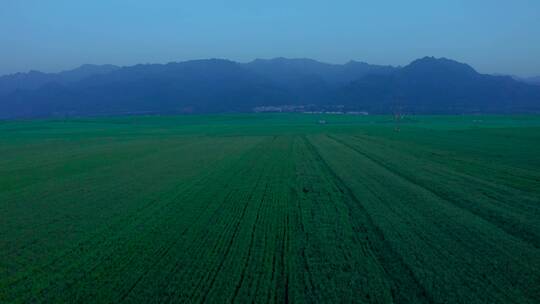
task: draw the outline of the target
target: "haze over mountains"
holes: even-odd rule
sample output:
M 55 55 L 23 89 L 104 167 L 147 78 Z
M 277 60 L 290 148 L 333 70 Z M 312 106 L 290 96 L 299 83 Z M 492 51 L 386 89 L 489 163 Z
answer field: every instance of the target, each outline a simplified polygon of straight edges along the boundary
M 531 77 L 523 78 L 517 79 L 519 80 L 528 83 L 533 84 L 540 85 L 540 76 L 534 76 L 536 77 Z
M 75 69 L 58 73 L 44 73 L 37 71 L 31 71 L 27 73 L 19 73 L 0 77 L 0 94 L 4 94 L 9 93 L 18 89 L 27 90 L 36 89 L 48 83 L 56 82 L 62 84 L 67 84 L 82 80 L 88 77 L 96 75 L 105 74 L 113 71 L 119 69 L 119 67 L 112 65 L 95 65 L 85 64 Z
M 244 112 L 251 112 L 255 107 L 290 105 L 303 106 L 311 111 L 338 108 L 344 111 L 366 111 L 372 113 L 390 113 L 398 108 L 407 113 L 523 113 L 540 112 L 540 86 L 517 80 L 509 76 L 497 76 L 481 74 L 468 65 L 444 58 L 425 57 L 414 61 L 405 67 L 382 66 L 353 61 L 343 64 L 328 64 L 309 59 L 295 59 L 277 58 L 268 60 L 258 59 L 248 63 L 240 63 L 219 59 L 198 60 L 165 64 L 144 64 L 126 67 L 119 67 L 111 65 L 84 65 L 74 70 L 58 73 L 29 72 L 10 75 L 0 77 L 0 118 L 139 114 L 138 113 L 154 114 Z

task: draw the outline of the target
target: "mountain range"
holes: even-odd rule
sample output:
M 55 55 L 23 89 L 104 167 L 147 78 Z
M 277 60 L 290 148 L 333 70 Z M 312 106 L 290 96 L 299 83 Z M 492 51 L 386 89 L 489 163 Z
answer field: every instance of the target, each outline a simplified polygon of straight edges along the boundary
M 383 66 L 354 61 L 343 64 L 328 64 L 309 59 L 257 59 L 248 63 L 241 63 L 220 59 L 196 60 L 163 64 L 142 64 L 124 67 L 109 65 L 85 65 L 73 70 L 57 73 L 43 73 L 35 71 L 13 74 L 0 77 L 0 118 L 30 118 L 35 117 L 148 114 L 250 112 L 258 107 L 297 106 L 303 109 L 318 110 L 338 108 L 342 111 L 363 111 L 373 113 L 390 113 L 397 110 L 408 113 L 454 114 L 463 113 L 540 113 L 540 86 L 510 77 L 481 74 L 468 65 L 444 58 L 424 57 L 403 67 Z

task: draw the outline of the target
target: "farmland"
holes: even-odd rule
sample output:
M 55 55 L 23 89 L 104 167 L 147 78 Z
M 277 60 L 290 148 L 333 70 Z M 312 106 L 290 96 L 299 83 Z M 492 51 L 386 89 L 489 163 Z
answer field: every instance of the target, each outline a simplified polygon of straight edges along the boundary
M 0 121 L 0 303 L 54 302 L 131 302 L 136 303 L 175 302 L 404 303 L 540 303 L 540 116 L 422 116 L 405 118 L 397 130 L 390 117 L 374 116 L 275 114 L 230 115 L 206 116 L 165 116 L 19 121 Z

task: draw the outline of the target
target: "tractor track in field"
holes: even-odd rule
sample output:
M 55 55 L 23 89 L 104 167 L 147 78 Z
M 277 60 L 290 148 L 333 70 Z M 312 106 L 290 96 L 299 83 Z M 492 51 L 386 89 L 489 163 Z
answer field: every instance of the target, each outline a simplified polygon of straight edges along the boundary
M 110 225 L 97 232 L 93 235 L 89 237 L 85 240 L 80 242 L 74 247 L 67 250 L 44 265 L 39 266 L 29 270 L 28 272 L 36 272 L 44 268 L 49 267 L 57 262 L 64 261 L 67 256 L 71 255 L 80 250 L 81 245 L 91 243 L 101 242 L 101 240 L 105 234 L 103 231 L 106 231 L 111 230 L 113 225 Z M 133 212 L 135 213 L 139 213 L 148 208 L 155 206 L 155 203 L 159 201 L 159 199 L 153 199 L 146 204 L 142 206 L 138 209 Z M 119 219 L 115 224 L 115 226 L 119 226 L 134 215 L 130 215 L 130 216 Z M 25 278 L 18 278 L 18 279 L 10 283 L 13 284 L 17 283 Z
M 305 247 L 300 248 L 300 259 L 303 265 L 302 265 L 305 270 L 306 277 L 308 286 L 306 286 L 312 293 L 317 294 L 317 290 L 314 283 L 312 271 L 306 256 L 305 251 Z M 299 213 L 298 211 L 299 216 L 298 220 L 302 233 L 306 239 L 306 243 L 309 239 L 305 227 L 303 219 L 302 212 L 301 202 L 297 195 L 295 195 L 298 207 Z M 295 193 L 297 192 L 292 192 Z
M 424 158 L 420 159 L 409 151 L 405 154 L 414 161 L 434 164 L 438 167 L 437 171 L 432 170 L 428 172 L 443 178 L 446 176 L 438 171 L 440 170 L 453 177 L 463 179 L 475 184 L 483 185 L 485 189 L 480 190 L 476 188 L 472 190 L 478 193 L 479 192 L 492 201 L 497 203 L 501 206 L 506 207 L 516 208 L 516 201 L 514 200 L 510 203 L 503 200 L 496 195 L 510 195 L 507 193 L 512 193 L 517 192 L 523 195 L 527 196 L 528 203 L 518 202 L 520 203 L 519 207 L 530 211 L 540 215 L 538 208 L 538 198 L 530 197 L 531 193 L 508 184 L 498 184 L 498 181 L 483 179 L 485 178 L 480 178 L 471 173 L 454 168 L 433 159 L 428 159 Z M 355 135 L 350 137 L 358 140 L 370 142 L 377 145 L 378 149 L 385 150 L 395 149 L 392 142 L 388 143 L 381 140 L 375 139 L 368 136 Z M 472 162 L 474 166 L 485 168 L 491 168 L 484 165 L 480 165 L 476 162 Z M 524 176 L 513 176 L 523 179 L 527 179 L 530 177 Z M 505 178 L 509 176 L 509 172 L 505 172 Z M 508 167 L 506 171 L 512 171 Z M 433 166 L 429 166 L 430 170 Z M 536 210 L 531 210 L 531 207 Z M 433 191 L 437 192 L 435 188 Z M 442 193 L 440 196 L 444 196 Z
M 136 280 L 121 296 L 119 302 L 125 301 L 129 295 L 142 280 L 146 277 L 149 272 L 155 268 L 161 261 L 179 242 L 182 238 L 191 228 L 191 226 L 187 226 L 179 235 L 174 241 L 170 243 L 170 245 L 166 247 L 160 255 L 155 260 Z M 202 217 L 206 210 L 202 209 L 195 218 L 194 222 L 198 221 Z
M 303 288 L 307 288 L 311 293 L 320 298 L 318 291 L 315 287 L 313 276 L 313 272 L 310 265 L 305 252 L 307 248 L 304 246 L 300 248 L 300 261 L 302 261 L 302 266 L 305 270 L 304 275 L 305 273 L 306 286 Z M 309 242 L 309 236 L 306 230 L 305 224 L 304 222 L 305 220 L 303 215 L 302 200 L 297 192 L 302 190 L 291 189 L 291 198 L 294 203 L 295 201 L 298 208 L 298 219 L 299 227 L 305 239 L 305 243 Z M 302 159 L 305 159 L 305 151 L 301 150 Z M 296 180 L 300 177 L 296 176 Z
M 289 303 L 289 271 L 287 271 L 287 266 L 286 261 L 285 254 L 287 247 L 288 239 L 288 235 L 289 219 L 287 215 L 285 218 L 284 232 L 283 233 L 281 248 L 281 268 L 280 272 L 281 278 L 285 281 L 283 282 L 284 286 L 283 295 L 283 299 L 284 303 Z
M 521 167 L 517 167 L 510 164 L 503 164 L 505 165 L 497 164 L 505 170 L 505 176 L 511 176 L 531 182 L 540 182 L 540 175 L 538 175 L 536 171 Z M 369 135 L 351 135 L 353 138 L 371 142 L 377 144 L 377 145 L 388 146 L 392 148 L 403 144 L 403 142 L 392 140 L 382 140 Z M 485 170 L 497 172 L 497 170 L 491 166 L 484 163 L 482 163 L 475 159 L 466 159 L 456 156 L 450 157 L 453 161 L 468 166 L 472 165 Z M 527 190 L 517 188 L 513 185 L 506 184 L 505 186 L 519 191 L 527 192 Z M 446 150 L 433 150 L 428 147 L 421 146 L 422 148 L 433 153 L 434 151 L 439 153 Z M 435 159 L 431 162 L 444 166 L 448 165 L 446 163 Z M 468 172 L 459 172 L 465 175 L 472 177 L 475 177 Z M 515 170 L 516 169 L 522 174 L 517 174 Z M 489 182 L 497 184 L 498 183 L 491 180 Z M 524 175 L 525 172 L 530 175 Z
M 226 247 L 224 254 L 222 254 L 222 257 L 216 270 L 214 270 L 210 280 L 209 286 L 206 288 L 206 292 L 202 295 L 201 302 L 205 302 L 207 299 L 209 294 L 212 290 L 214 285 L 217 278 L 224 266 L 226 260 L 232 248 L 238 234 L 247 210 L 250 205 L 252 199 L 255 195 L 256 188 L 258 189 L 262 179 L 264 175 L 262 172 L 259 172 L 256 183 L 251 189 L 250 193 L 243 208 L 240 216 L 234 228 L 234 230 Z M 259 207 L 260 209 L 263 204 L 264 199 L 268 190 L 269 185 L 266 181 L 265 186 Z M 276 140 L 277 136 L 273 136 L 271 142 L 272 143 Z M 247 258 L 247 263 L 249 263 L 250 255 Z M 253 167 L 248 167 L 251 171 Z M 245 273 L 241 277 L 242 281 Z M 200 281 L 199 285 L 204 281 Z M 254 233 L 253 229 L 251 233 Z
M 176 273 L 180 272 L 183 266 L 182 263 L 183 259 L 178 259 L 172 268 L 169 270 L 165 280 L 166 282 L 170 283 Z M 225 197 L 221 201 L 219 206 L 223 206 L 230 200 L 232 196 L 236 193 L 237 189 L 229 191 Z M 194 244 L 190 247 L 186 248 L 186 250 L 191 249 L 198 251 L 205 250 L 200 247 L 203 242 Z M 205 222 L 210 222 L 212 217 L 216 215 L 219 210 L 217 206 L 215 210 L 211 213 L 213 214 L 209 214 Z M 197 285 L 195 288 L 196 291 L 204 282 L 204 276 L 199 279 Z M 208 252 L 213 252 L 220 248 L 220 243 L 216 242 L 213 248 Z M 218 237 L 218 240 L 221 236 L 225 236 L 227 233 L 227 229 L 223 229 L 220 234 L 220 237 Z M 183 273 L 182 278 L 192 274 L 195 269 L 192 269 L 191 272 Z M 209 210 L 204 210 L 201 212 L 201 216 L 205 214 Z M 190 227 L 191 230 L 194 227 Z
M 256 183 L 247 199 L 241 214 L 234 228 L 233 234 L 231 236 L 224 253 L 221 258 L 217 269 L 213 271 L 213 275 L 211 277 L 209 286 L 206 288 L 206 292 L 202 296 L 201 301 L 203 304 L 206 300 L 214 285 L 216 280 L 222 269 L 225 263 L 225 261 L 229 255 L 230 250 L 231 250 L 241 226 L 243 218 L 245 217 L 246 212 L 255 193 L 255 189 L 257 189 L 260 182 L 262 178 L 262 175 L 260 175 Z
M 148 201 L 147 203 L 143 204 L 138 208 L 134 210 L 128 215 L 118 218 L 114 223 L 110 224 L 95 232 L 86 239 L 79 242 L 74 246 L 48 261 L 46 264 L 38 266 L 27 271 L 27 273 L 34 273 L 60 262 L 67 260 L 66 257 L 81 251 L 81 247 L 92 247 L 85 244 L 96 244 L 102 242 L 106 231 L 111 231 L 115 230 L 115 227 L 121 227 L 128 223 L 133 222 L 133 219 L 142 215 L 146 214 L 149 210 L 157 208 L 161 205 L 157 204 L 163 198 L 159 197 Z M 9 283 L 14 285 L 25 278 L 21 277 Z M 203 176 L 199 179 L 203 180 L 207 176 Z M 177 192 L 173 188 L 170 192 Z M 212 162 L 217 163 L 218 159 Z M 115 187 L 109 186 L 110 189 Z M 195 145 L 194 143 L 189 146 Z M 154 210 L 153 212 L 158 212 Z
M 188 256 L 177 260 L 171 268 L 167 271 L 167 274 L 161 281 L 165 282 L 165 285 L 173 285 L 174 280 L 178 280 L 174 276 L 179 273 L 182 273 L 181 277 L 183 281 L 186 276 L 192 275 L 191 279 L 193 279 L 195 269 L 185 272 L 181 270 L 185 265 L 181 264 L 185 259 L 189 259 Z M 219 210 L 219 206 L 222 206 L 232 198 L 235 192 L 234 190 L 231 190 L 221 199 L 219 204 L 214 208 L 215 210 L 210 214 L 208 214 L 208 219 L 206 219 L 206 222 L 210 221 L 212 217 L 216 215 Z M 185 247 L 185 251 L 192 250 L 200 251 L 201 242 L 194 243 L 189 247 Z M 197 284 L 194 288 L 196 291 L 204 282 L 204 276 L 201 276 L 198 280 Z M 208 252 L 213 252 L 219 248 L 220 243 L 217 242 L 212 250 Z M 199 219 L 209 211 L 206 209 L 201 211 Z M 193 226 L 188 226 L 187 230 L 198 229 Z M 199 221 L 194 221 L 194 223 L 198 223 L 198 227 L 202 225 Z M 222 234 L 224 235 L 228 232 L 223 229 Z M 190 298 L 194 297 L 195 291 L 190 295 Z
M 184 273 L 182 267 L 186 267 L 181 263 L 186 259 L 190 258 L 185 257 L 177 260 L 168 272 L 165 281 L 167 285 L 173 285 L 171 282 L 176 279 L 175 274 L 181 273 L 181 282 L 185 278 L 193 279 L 196 275 L 198 278 L 197 284 L 191 292 L 190 297 L 191 298 L 196 294 L 195 291 L 199 289 L 201 285 L 203 285 L 205 281 L 205 277 L 209 276 L 209 274 L 205 274 L 199 275 L 196 268 L 192 268 L 185 272 Z M 201 250 L 213 253 L 221 248 L 221 243 L 215 242 L 214 246 L 210 249 L 206 250 L 202 247 L 205 243 L 199 239 L 199 242 L 194 243 L 190 244 L 191 246 L 185 248 L 186 251 L 200 252 Z M 226 196 L 220 202 L 219 206 L 224 206 L 233 196 L 236 192 L 236 189 L 235 189 L 228 192 Z M 206 225 L 212 225 L 211 220 L 217 213 L 220 207 L 216 207 L 216 208 L 208 217 L 205 221 Z M 227 227 L 220 231 L 218 239 L 227 235 L 229 227 Z M 207 212 L 202 212 L 203 215 Z M 194 229 L 191 226 L 190 229 Z
M 392 298 L 397 303 L 408 303 L 413 299 L 409 299 L 402 295 L 403 289 L 402 283 L 409 284 L 413 291 L 416 303 L 436 303 L 416 277 L 414 273 L 411 269 L 404 261 L 402 256 L 398 254 L 386 240 L 383 233 L 360 202 L 356 197 L 353 192 L 329 165 L 308 138 L 303 137 L 304 142 L 317 161 L 333 180 L 335 185 L 341 192 L 345 198 L 345 202 L 349 209 L 349 216 L 358 213 L 366 220 L 366 227 L 364 227 L 370 236 L 375 237 L 366 239 L 369 247 L 382 268 L 388 276 L 387 278 L 391 283 Z M 351 222 L 363 227 L 363 225 L 356 217 L 351 217 Z M 411 292 L 411 290 L 405 290 L 405 292 Z
M 391 169 L 380 163 L 380 161 L 375 160 L 354 148 L 349 146 L 348 144 L 336 139 L 326 136 L 337 143 L 347 147 L 369 161 L 390 173 L 403 180 L 426 191 L 443 202 L 447 202 L 459 209 L 462 209 L 434 193 L 412 181 Z M 493 290 L 499 290 L 502 297 L 505 297 L 507 301 L 511 300 L 510 294 L 509 296 L 507 292 L 497 287 L 497 282 L 489 278 L 484 277 L 485 283 L 490 286 Z M 459 235 L 455 235 L 454 240 L 455 241 L 465 248 L 472 248 L 471 244 L 466 242 L 459 237 Z M 464 273 L 470 278 L 474 278 L 474 270 L 466 268 L 468 269 L 464 269 Z M 451 251 L 446 251 L 445 254 L 453 259 L 457 260 L 460 258 Z M 514 260 L 526 269 L 528 266 L 527 261 L 519 260 Z M 419 235 L 425 245 L 430 245 L 430 241 Z M 533 290 L 531 296 L 533 299 L 538 297 Z M 496 225 L 492 225 L 496 228 L 500 228 L 501 232 L 506 233 L 507 232 Z M 376 195 L 376 190 L 370 189 L 372 194 Z M 527 244 L 531 244 L 519 238 L 517 239 Z M 507 233 L 508 237 L 512 237 L 512 234 Z M 490 267 L 497 267 L 496 263 Z M 435 248 L 433 249 L 439 252 L 439 249 Z M 454 234 L 450 230 L 449 233 Z M 512 281 L 508 281 L 511 285 Z M 486 222 L 491 224 L 491 222 L 487 221 Z M 502 271 L 504 270 L 500 269 L 498 270 Z
M 120 302 L 126 300 L 129 295 L 144 278 L 161 260 L 165 257 L 191 228 L 191 226 L 186 226 L 182 231 L 177 238 L 175 238 L 166 248 L 162 248 L 157 252 L 161 251 L 157 259 L 152 262 L 151 266 L 146 268 L 146 269 L 135 281 L 120 297 Z M 181 192 L 171 199 L 167 204 L 161 207 L 165 207 L 171 204 L 175 204 L 177 200 L 186 194 L 185 192 Z M 194 222 L 201 218 L 204 213 L 204 208 L 196 216 Z M 130 263 L 126 263 L 122 269 L 123 270 L 129 267 Z M 101 266 L 98 263 L 94 268 Z M 196 190 L 197 192 L 202 190 Z
M 156 202 L 159 202 L 161 198 L 157 198 L 148 202 L 137 209 L 132 213 L 119 219 L 118 220 L 115 225 L 119 225 L 122 223 L 133 223 L 136 221 L 134 219 L 141 216 L 143 214 L 148 217 L 146 209 L 153 210 L 149 208 L 157 209 L 153 211 L 155 213 L 164 208 L 165 207 L 174 205 L 178 199 L 186 194 L 185 190 L 190 188 L 199 184 L 203 181 L 208 178 L 209 174 L 204 174 L 195 180 L 196 181 L 191 182 L 189 187 L 182 187 L 183 191 L 176 190 L 177 194 L 174 198 L 167 199 L 164 204 L 156 204 Z M 89 270 L 85 272 L 85 275 L 90 273 L 99 267 L 101 265 L 98 263 Z M 140 277 L 134 285 L 129 288 L 132 289 L 144 278 Z M 166 251 L 162 256 L 166 255 L 167 252 L 172 248 L 174 244 L 173 243 Z M 127 263 L 121 268 L 126 270 L 130 263 Z M 113 229 L 112 226 L 108 226 L 104 229 L 109 230 Z M 95 235 L 96 239 L 99 236 L 103 235 L 103 233 Z M 183 233 L 184 234 L 189 230 L 188 226 Z M 111 257 L 114 256 L 112 252 L 107 256 Z M 123 298 L 127 297 L 129 293 L 122 296 Z M 146 272 L 150 271 L 147 268 Z M 155 262 L 158 263 L 159 259 Z M 112 250 L 116 250 L 113 247 Z M 201 191 L 199 190 L 193 190 L 196 191 Z M 56 259 L 60 260 L 61 258 Z
M 428 161 L 438 166 L 438 169 L 443 170 L 448 174 L 458 178 L 466 179 L 472 183 L 481 184 L 485 187 L 489 187 L 491 192 L 495 192 L 499 194 L 509 192 L 518 192 L 521 194 L 526 194 L 526 191 L 509 184 L 503 184 L 504 190 L 500 190 L 501 186 L 496 181 L 480 178 L 469 172 L 457 170 L 457 169 L 449 167 L 446 163 L 442 163 L 433 159 L 429 159 Z M 355 135 L 351 138 L 357 140 L 370 142 L 376 145 L 380 149 L 385 150 L 394 149 L 392 142 L 388 143 L 381 140 L 374 139 L 368 136 Z M 531 181 L 536 181 L 536 179 L 530 176 L 512 175 L 515 177 Z M 492 196 L 490 198 L 500 204 L 503 205 L 512 207 L 513 206 Z M 411 158 L 418 162 L 418 156 L 413 155 L 410 151 L 405 153 Z M 479 167 L 487 169 L 491 169 L 491 167 L 479 164 L 476 162 L 472 162 L 473 165 Z M 335 140 L 343 142 L 343 140 L 340 140 L 334 137 L 328 136 Z M 349 149 L 358 150 L 358 148 L 354 148 L 349 145 Z M 462 163 L 466 161 L 459 159 L 454 159 Z M 505 177 L 511 176 L 508 172 L 505 172 Z M 529 207 L 531 206 L 523 203 L 522 207 Z M 422 157 L 422 161 L 426 162 L 426 159 Z M 483 192 L 484 195 L 489 196 L 488 194 Z M 506 171 L 511 171 L 508 167 Z M 536 206 L 535 201 L 532 205 Z M 363 153 L 360 150 L 356 152 Z M 466 165 L 470 165 L 467 161 Z
M 205 240 L 199 239 L 197 243 L 194 243 L 189 247 L 185 250 L 192 252 L 192 255 L 196 255 L 201 251 L 213 254 L 228 244 L 224 245 L 218 241 L 226 238 L 229 234 L 229 230 L 234 228 L 241 221 L 231 221 L 229 226 L 223 228 L 215 237 L 216 240 L 208 239 L 210 235 L 208 231 L 204 234 Z M 210 277 L 212 271 L 208 271 L 204 273 L 200 273 L 197 268 L 193 268 L 186 272 L 183 272 L 180 278 L 180 282 L 187 278 L 191 280 L 195 277 L 197 277 L 196 285 L 190 291 L 189 298 L 191 299 L 197 295 L 197 291 L 207 282 L 207 278 Z M 179 273 L 184 265 L 182 265 L 182 259 L 179 259 L 171 269 L 168 276 L 171 280 L 174 279 L 174 274 Z M 212 220 L 215 217 L 219 217 L 218 213 L 221 210 L 217 206 L 211 214 L 209 214 L 204 225 L 198 223 L 203 227 L 213 225 Z M 230 191 L 227 195 L 218 206 L 226 206 L 229 201 L 238 193 L 238 188 Z M 208 245 L 212 242 L 214 247 L 205 249 L 204 244 Z M 224 256 L 220 261 L 220 266 L 225 259 L 227 258 Z M 260 177 L 257 181 L 257 183 L 260 181 Z M 215 262 L 211 260 L 210 263 Z M 207 293 L 211 291 L 208 289 Z M 253 189 L 252 191 L 249 193 L 253 193 Z
M 260 220 L 260 215 L 266 196 L 267 196 L 268 184 L 266 184 L 264 192 L 260 201 L 259 208 L 258 206 L 255 222 L 251 231 L 250 241 L 248 247 L 248 251 L 246 259 L 241 271 L 240 278 L 236 285 L 231 302 L 232 304 L 238 295 L 245 278 L 245 275 L 250 262 L 252 253 L 252 249 L 255 239 L 257 225 Z
M 495 181 L 479 178 L 469 172 L 448 167 L 448 164 L 433 159 L 429 159 L 429 162 L 434 164 L 449 174 L 453 176 L 469 180 L 474 183 L 479 183 L 486 187 L 489 187 L 492 192 L 498 192 L 502 193 L 500 189 L 502 186 Z M 386 142 L 382 140 L 374 139 L 368 136 L 354 135 L 352 138 L 356 140 L 365 141 L 372 143 L 378 146 L 379 149 L 384 149 L 388 150 L 392 149 L 396 149 L 392 142 Z M 517 175 L 511 175 L 509 172 L 515 167 L 505 168 L 505 178 L 511 176 L 529 181 L 538 182 L 539 180 L 531 176 Z M 484 164 L 480 164 L 476 161 L 466 161 L 458 158 L 453 160 L 468 165 L 473 165 L 484 169 L 495 170 Z M 503 184 L 504 192 L 518 192 L 524 194 L 528 191 L 526 191 L 509 184 Z M 418 156 L 413 155 L 411 151 L 405 152 L 412 158 L 418 161 Z M 494 199 L 503 205 L 506 202 Z M 426 161 L 426 159 L 422 157 L 422 161 Z M 527 207 L 527 204 L 522 206 Z M 332 139 L 336 140 L 338 139 L 334 138 Z
M 147 267 L 143 274 L 140 275 L 136 280 L 121 297 L 120 300 L 121 301 L 125 300 L 131 292 L 158 263 L 165 257 L 186 234 L 192 227 L 188 225 L 178 234 L 178 237 L 174 238 L 167 247 L 159 249 L 159 257 L 152 262 L 152 267 Z M 161 206 L 160 210 L 161 209 L 177 204 L 178 200 L 188 194 L 198 193 L 204 191 L 196 187 L 195 186 L 196 190 L 186 191 L 181 191 L 173 198 L 169 199 L 167 203 Z M 206 210 L 200 207 L 200 210 L 197 214 L 192 222 L 195 222 L 203 216 Z M 208 179 L 208 176 L 204 176 L 194 184 L 198 184 L 202 181 Z M 130 263 L 126 263 L 122 269 L 126 269 Z M 229 192 L 226 196 L 226 198 L 231 195 Z M 207 205 L 211 205 L 210 201 Z M 100 266 L 98 264 L 96 267 Z
M 489 223 L 508 234 L 528 244 L 537 249 L 540 249 L 540 244 L 533 239 L 524 237 L 522 233 L 517 233 L 500 224 L 500 222 L 494 221 L 493 218 L 488 217 L 477 210 L 455 200 L 446 198 L 443 193 L 423 184 L 418 182 L 407 175 L 397 170 L 368 154 L 360 150 L 355 146 L 333 136 L 328 135 L 327 137 L 340 144 L 345 146 L 366 158 L 381 167 L 410 183 L 424 190 L 443 201 L 447 202 L 460 209 L 471 213 Z M 490 199 L 497 201 L 504 204 L 504 203 L 497 199 L 491 197 Z M 495 219 L 501 219 L 504 223 L 504 218 L 500 218 L 494 215 Z
M 186 235 L 189 230 L 193 229 L 193 225 L 191 225 L 184 228 L 184 229 L 180 234 L 168 247 L 160 256 L 161 257 L 154 261 L 153 266 L 148 268 L 136 281 L 129 289 L 129 291 L 122 295 L 121 299 L 125 301 L 129 295 L 136 287 L 156 265 L 160 263 L 162 259 L 166 257 L 169 252 L 178 244 L 182 237 Z M 200 210 L 197 215 L 195 220 L 191 221 L 195 223 L 199 221 L 204 215 L 208 210 L 203 208 L 199 208 Z M 168 277 L 172 276 L 180 267 L 179 260 L 175 265 L 169 272 Z M 223 197 L 221 205 L 226 201 L 228 201 L 234 192 L 230 191 Z M 229 184 L 232 180 L 228 180 L 227 185 L 226 183 L 225 188 L 228 188 Z M 248 154 L 250 150 L 249 150 L 245 152 L 242 154 L 244 155 Z M 238 164 L 242 161 L 238 160 L 233 163 Z M 260 145 L 260 143 L 252 147 L 255 148 Z M 199 192 L 205 190 L 198 189 Z M 182 195 L 186 195 L 183 192 Z M 211 204 L 211 202 L 208 203 Z

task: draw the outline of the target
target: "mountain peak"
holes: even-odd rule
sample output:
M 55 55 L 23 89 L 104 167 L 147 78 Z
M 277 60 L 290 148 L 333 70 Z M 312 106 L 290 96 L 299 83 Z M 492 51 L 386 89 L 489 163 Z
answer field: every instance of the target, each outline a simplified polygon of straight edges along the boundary
M 93 64 L 84 64 L 74 69 L 61 72 L 58 74 L 63 74 L 67 75 L 68 74 L 77 75 L 80 77 L 84 77 L 88 75 L 109 73 L 116 70 L 120 68 L 119 67 L 114 65 L 108 64 L 99 65 Z
M 469 77 L 474 76 L 478 74 L 472 67 L 464 63 L 442 57 L 440 58 L 426 56 L 422 58 L 415 60 L 408 65 L 403 68 L 403 73 L 410 74 L 421 74 L 427 76 L 437 76 L 441 75 L 450 76 L 456 76 Z

